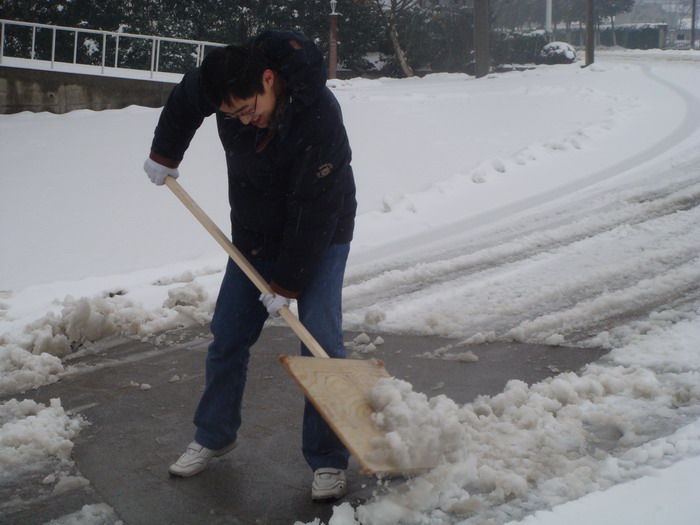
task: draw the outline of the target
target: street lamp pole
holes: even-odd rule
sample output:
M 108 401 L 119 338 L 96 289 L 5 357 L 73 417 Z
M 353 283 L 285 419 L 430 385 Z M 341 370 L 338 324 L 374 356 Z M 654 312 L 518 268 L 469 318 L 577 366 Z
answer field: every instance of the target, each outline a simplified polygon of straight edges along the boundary
M 340 14 L 336 12 L 337 0 L 330 0 L 331 12 L 329 16 L 330 20 L 329 56 L 328 79 L 337 79 L 337 19 Z
M 692 4 L 691 25 L 691 40 L 690 44 L 691 49 L 695 49 L 696 33 L 696 27 L 697 21 L 696 23 L 697 13 L 697 0 L 693 0 Z

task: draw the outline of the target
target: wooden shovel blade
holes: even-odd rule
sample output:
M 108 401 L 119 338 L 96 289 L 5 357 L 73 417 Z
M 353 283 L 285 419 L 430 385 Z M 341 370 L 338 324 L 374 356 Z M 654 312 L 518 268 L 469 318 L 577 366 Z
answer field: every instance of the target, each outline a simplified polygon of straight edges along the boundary
M 299 385 L 306 396 L 360 464 L 361 472 L 365 474 L 405 471 L 375 452 L 375 448 L 372 444 L 373 439 L 385 437 L 374 425 L 371 416 L 373 411 L 369 402 L 369 392 L 379 379 L 391 377 L 381 362 L 376 360 L 333 359 L 326 358 L 282 355 L 279 360 L 287 371 Z

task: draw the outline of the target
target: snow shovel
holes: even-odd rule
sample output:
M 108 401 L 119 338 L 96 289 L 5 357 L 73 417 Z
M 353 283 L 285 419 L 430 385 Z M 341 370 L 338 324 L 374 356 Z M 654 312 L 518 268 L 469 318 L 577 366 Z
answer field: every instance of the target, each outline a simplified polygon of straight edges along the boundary
M 283 307 L 280 311 L 280 315 L 315 357 L 281 355 L 279 359 L 286 370 L 298 384 L 311 402 L 360 464 L 361 472 L 366 474 L 395 472 L 402 469 L 373 452 L 372 440 L 384 436 L 373 424 L 371 417 L 372 411 L 367 395 L 378 379 L 390 376 L 380 361 L 372 360 L 331 359 L 328 355 L 289 308 Z M 262 293 L 272 293 L 269 285 L 227 237 L 184 190 L 174 178 L 167 176 L 164 182 L 223 248 L 239 267 Z

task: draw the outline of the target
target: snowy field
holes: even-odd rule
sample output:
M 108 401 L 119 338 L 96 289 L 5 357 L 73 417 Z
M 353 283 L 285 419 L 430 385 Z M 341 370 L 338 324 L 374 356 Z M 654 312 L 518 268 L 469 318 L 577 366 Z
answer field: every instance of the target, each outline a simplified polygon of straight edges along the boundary
M 461 406 L 442 395 L 429 399 L 395 380 L 374 389 L 379 419 L 393 438 L 380 448 L 398 462 L 420 454 L 438 454 L 441 463 L 434 470 L 383 489 L 360 507 L 338 504 L 328 525 L 463 524 L 698 524 L 700 506 L 700 185 L 700 52 L 598 52 L 594 66 L 550 66 L 478 79 L 456 74 L 432 75 L 422 79 L 329 81 L 342 105 L 354 155 L 360 212 L 345 287 L 345 321 L 348 330 L 456 337 L 463 342 L 431 357 L 456 360 L 473 345 L 494 340 L 610 349 L 606 357 L 577 373 L 566 373 L 534 385 L 511 381 L 502 393 Z M 132 107 L 115 111 L 0 115 L 0 399 L 0 482 L 45 461 L 70 466 L 73 441 L 86 423 L 79 414 L 67 414 L 57 399 L 48 407 L 31 401 L 31 390 L 72 373 L 71 358 L 100 350 L 115 335 L 159 342 L 163 330 L 208 323 L 227 257 L 166 188 L 153 186 L 141 169 L 159 113 L 157 109 Z M 179 182 L 224 230 L 228 220 L 224 159 L 212 119 L 207 119 L 181 165 Z M 107 505 L 85 508 L 60 523 L 113 523 L 116 518 Z M 63 468 L 43 481 L 59 492 L 86 483 Z

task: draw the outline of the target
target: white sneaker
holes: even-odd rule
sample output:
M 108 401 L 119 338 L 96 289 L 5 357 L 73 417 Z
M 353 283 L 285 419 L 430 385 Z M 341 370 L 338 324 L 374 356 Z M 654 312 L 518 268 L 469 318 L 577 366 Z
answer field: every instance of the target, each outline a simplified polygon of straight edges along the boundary
M 180 477 L 189 477 L 200 473 L 208 464 L 212 458 L 222 456 L 234 449 L 237 445 L 236 441 L 221 449 L 215 450 L 209 449 L 193 441 L 188 446 L 184 454 L 173 464 L 169 468 L 170 474 Z
M 331 468 L 320 468 L 315 471 L 312 486 L 312 500 L 317 501 L 332 500 L 336 500 L 346 495 L 347 487 L 345 471 L 341 469 Z

